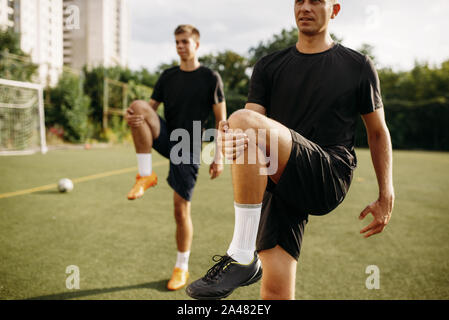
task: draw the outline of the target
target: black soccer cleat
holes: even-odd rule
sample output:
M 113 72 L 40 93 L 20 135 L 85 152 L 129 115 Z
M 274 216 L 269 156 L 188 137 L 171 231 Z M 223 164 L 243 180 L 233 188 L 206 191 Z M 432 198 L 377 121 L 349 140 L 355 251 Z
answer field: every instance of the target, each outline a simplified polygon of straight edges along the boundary
M 216 254 L 213 258 L 213 262 L 217 262 L 213 267 L 209 269 L 205 276 L 191 283 L 186 289 L 186 293 L 192 298 L 202 300 L 207 300 L 222 299 L 227 297 L 238 287 L 251 285 L 259 280 L 262 276 L 262 266 L 257 254 L 255 252 L 253 261 L 249 264 L 245 265 L 240 264 L 227 255 L 221 256 Z

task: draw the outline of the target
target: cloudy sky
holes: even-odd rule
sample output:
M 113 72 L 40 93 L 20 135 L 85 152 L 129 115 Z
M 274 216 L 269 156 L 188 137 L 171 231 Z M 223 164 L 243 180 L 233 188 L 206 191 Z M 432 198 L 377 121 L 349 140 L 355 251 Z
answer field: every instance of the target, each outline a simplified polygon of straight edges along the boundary
M 232 50 L 244 55 L 261 41 L 267 40 L 284 28 L 290 28 L 295 25 L 293 10 L 294 0 L 129 0 L 131 27 L 131 36 L 129 66 L 133 69 L 145 67 L 151 70 L 160 64 L 177 58 L 174 44 L 173 31 L 177 25 L 187 23 L 197 26 L 201 33 L 200 55 L 228 50 Z M 368 43 L 375 47 L 375 54 L 379 62 L 379 66 L 390 66 L 397 70 L 411 68 L 416 60 L 421 62 L 426 61 L 436 65 L 449 58 L 449 18 L 449 0 L 422 1 L 421 0 L 340 0 L 342 9 L 338 17 L 332 21 L 330 30 L 343 40 L 344 45 L 357 49 L 363 43 Z

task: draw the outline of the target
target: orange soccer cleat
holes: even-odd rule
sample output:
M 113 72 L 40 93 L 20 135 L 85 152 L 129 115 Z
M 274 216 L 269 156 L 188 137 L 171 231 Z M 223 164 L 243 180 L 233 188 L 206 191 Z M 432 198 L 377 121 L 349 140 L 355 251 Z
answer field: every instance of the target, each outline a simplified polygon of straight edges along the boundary
M 157 176 L 155 172 L 154 172 L 149 176 L 142 177 L 138 174 L 137 173 L 135 185 L 133 187 L 129 192 L 127 196 L 129 200 L 133 200 L 142 197 L 145 191 L 146 190 L 151 187 L 156 185 L 157 183 Z
M 185 270 L 175 267 L 171 278 L 167 284 L 167 289 L 172 291 L 177 290 L 181 288 L 186 285 L 189 276 L 189 272 Z

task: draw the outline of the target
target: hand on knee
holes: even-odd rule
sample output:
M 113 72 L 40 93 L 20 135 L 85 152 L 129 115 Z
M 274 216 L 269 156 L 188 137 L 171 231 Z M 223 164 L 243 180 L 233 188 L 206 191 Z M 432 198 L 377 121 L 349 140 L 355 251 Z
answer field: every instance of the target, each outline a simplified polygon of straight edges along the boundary
M 238 129 L 245 130 L 250 126 L 248 125 L 252 118 L 255 112 L 251 110 L 245 109 L 240 109 L 231 114 L 231 115 L 228 120 L 230 130 L 231 129 Z
M 142 100 L 134 100 L 130 105 L 127 111 L 130 110 L 135 115 L 144 115 L 150 107 L 148 103 L 146 101 Z
M 138 100 L 134 101 L 126 111 L 125 115 L 125 119 L 128 125 L 135 128 L 141 126 L 144 122 L 144 114 L 145 102 L 143 101 Z

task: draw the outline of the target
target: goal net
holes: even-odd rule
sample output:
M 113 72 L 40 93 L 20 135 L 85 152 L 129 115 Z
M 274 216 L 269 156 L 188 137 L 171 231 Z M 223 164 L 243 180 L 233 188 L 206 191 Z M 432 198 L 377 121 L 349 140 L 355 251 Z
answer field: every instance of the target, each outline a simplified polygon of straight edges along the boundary
M 45 154 L 48 150 L 46 145 L 43 98 L 43 89 L 41 85 L 2 79 L 0 79 L 0 155 L 10 155 L 31 154 L 40 151 Z

